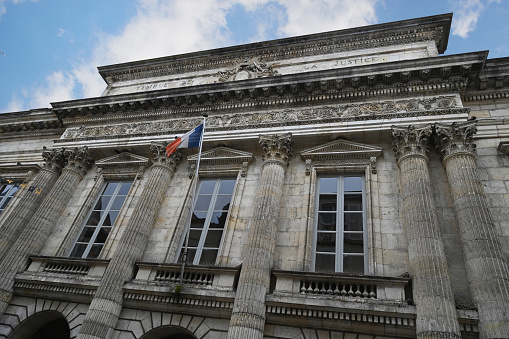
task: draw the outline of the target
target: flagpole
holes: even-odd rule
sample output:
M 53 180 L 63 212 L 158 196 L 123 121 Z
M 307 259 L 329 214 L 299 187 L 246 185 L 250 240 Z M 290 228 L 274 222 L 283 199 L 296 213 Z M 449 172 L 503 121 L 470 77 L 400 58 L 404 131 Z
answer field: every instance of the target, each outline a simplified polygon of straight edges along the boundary
M 200 139 L 198 156 L 195 174 L 194 175 L 194 180 L 192 190 L 190 213 L 187 219 L 186 228 L 186 236 L 184 244 L 184 250 L 182 258 L 182 264 L 180 278 L 180 285 L 182 285 L 183 281 L 185 266 L 187 259 L 188 245 L 190 233 L 190 228 L 194 206 L 195 202 L 194 203 L 194 198 L 196 194 L 197 185 L 199 173 L 199 169 L 201 157 L 202 148 L 203 140 L 205 129 L 206 119 L 208 115 L 203 115 L 203 128 Z

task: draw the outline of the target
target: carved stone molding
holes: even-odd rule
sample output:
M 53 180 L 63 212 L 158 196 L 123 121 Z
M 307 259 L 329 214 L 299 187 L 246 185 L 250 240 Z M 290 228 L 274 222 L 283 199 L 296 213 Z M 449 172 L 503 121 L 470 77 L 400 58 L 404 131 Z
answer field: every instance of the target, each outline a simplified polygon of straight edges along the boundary
M 82 178 L 90 168 L 94 162 L 94 161 L 89 152 L 88 147 L 85 146 L 81 148 L 76 148 L 72 151 L 65 151 L 65 158 L 67 159 L 67 163 L 65 167 L 66 170 L 76 171 Z
M 393 143 L 393 149 L 396 154 L 397 161 L 400 162 L 407 157 L 418 156 L 428 159 L 426 155 L 428 151 L 428 146 L 429 138 L 432 133 L 432 126 L 430 125 L 416 127 L 416 126 L 411 125 L 406 127 L 400 127 L 394 126 L 392 127 Z
M 219 72 L 219 81 L 222 82 L 230 81 L 251 79 L 260 77 L 273 76 L 280 74 L 272 68 L 274 67 L 265 63 L 261 62 L 253 58 L 251 59 L 246 59 L 239 63 L 235 67 Z
M 152 142 L 150 148 L 154 155 L 154 159 L 153 161 L 154 165 L 165 166 L 169 168 L 173 172 L 175 172 L 177 166 L 180 162 L 182 158 L 182 153 L 179 149 L 167 158 L 166 151 L 166 146 L 160 143 Z
M 96 162 L 97 167 L 102 170 L 102 173 L 106 178 L 111 177 L 116 179 L 120 179 L 124 177 L 131 179 L 137 176 L 137 174 L 140 174 L 140 168 L 144 169 L 150 165 L 150 159 L 145 157 L 134 154 L 127 152 L 123 152 L 118 154 L 102 159 Z
M 240 172 L 242 177 L 246 175 L 248 164 L 252 162 L 254 158 L 252 153 L 240 151 L 226 147 L 221 146 L 209 151 L 202 152 L 200 160 L 200 171 L 199 175 L 236 175 Z M 187 157 L 190 164 L 189 171 L 189 175 L 190 179 L 194 175 L 198 158 L 198 154 Z
M 262 156 L 264 163 L 275 162 L 281 163 L 285 168 L 288 164 L 289 158 L 293 152 L 293 145 L 291 141 L 291 132 L 283 135 L 259 135 L 259 142 L 261 146 L 263 151 Z
M 460 153 L 467 154 L 475 157 L 476 144 L 472 143 L 473 136 L 477 131 L 477 123 L 475 120 L 462 123 L 455 122 L 450 125 L 441 124 L 439 123 L 435 124 L 435 130 L 436 134 L 435 139 L 435 143 L 437 150 L 445 161 L 449 156 Z
M 43 165 L 44 169 L 55 173 L 60 176 L 61 171 L 64 166 L 66 162 L 65 149 L 61 148 L 62 149 L 44 150 L 42 156 L 45 162 Z

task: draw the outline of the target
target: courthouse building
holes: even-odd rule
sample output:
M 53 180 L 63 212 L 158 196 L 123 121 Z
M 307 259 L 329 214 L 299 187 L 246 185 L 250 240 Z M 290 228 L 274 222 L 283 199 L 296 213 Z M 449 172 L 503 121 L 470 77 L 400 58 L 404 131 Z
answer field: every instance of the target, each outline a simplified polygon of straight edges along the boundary
M 54 103 L 50 107 L 0 115 L 0 178 L 2 183 L 0 225 L 0 338 L 228 339 L 268 339 L 509 338 L 509 58 L 488 59 L 488 50 L 446 56 L 452 14 L 421 18 L 99 67 L 106 85 L 102 96 Z M 198 149 L 181 149 L 167 158 L 164 146 L 200 124 L 207 114 L 199 172 L 197 176 Z M 182 274 L 181 255 L 189 228 L 189 255 Z

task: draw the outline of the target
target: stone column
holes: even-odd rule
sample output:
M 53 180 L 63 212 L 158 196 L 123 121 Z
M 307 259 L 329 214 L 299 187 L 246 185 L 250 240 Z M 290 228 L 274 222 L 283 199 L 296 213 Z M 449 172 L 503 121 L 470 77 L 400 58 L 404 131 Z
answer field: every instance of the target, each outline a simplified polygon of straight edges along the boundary
M 85 318 L 77 339 L 110 338 L 122 309 L 123 298 L 122 287 L 132 277 L 134 268 L 135 262 L 141 258 L 147 242 L 149 234 L 165 194 L 169 187 L 169 183 L 182 156 L 180 152 L 175 153 L 166 159 L 165 146 L 153 143 L 151 149 L 155 155 L 154 163 L 151 168 L 151 173 L 129 220 L 106 270 Z
M 429 125 L 424 127 L 392 127 L 393 144 L 400 170 L 401 195 L 403 199 L 404 215 L 404 222 L 407 230 L 409 259 L 413 285 L 413 292 L 417 313 L 416 326 L 417 338 L 461 338 L 461 334 L 453 295 L 450 282 L 448 268 L 443 244 L 440 234 L 437 215 L 435 210 L 428 167 L 427 149 L 428 139 L 433 131 Z
M 17 192 L 17 200 L 20 200 L 12 209 L 0 225 L 0 258 L 4 257 L 7 252 L 31 218 L 57 180 L 65 163 L 64 149 L 56 149 L 51 151 L 43 151 L 42 155 L 45 161 L 43 168 L 35 175 L 31 185 L 41 189 L 36 191 L 29 191 L 26 187 Z
M 0 317 L 4 313 L 12 297 L 13 281 L 15 274 L 25 266 L 30 255 L 39 253 L 66 206 L 76 188 L 86 172 L 89 169 L 93 162 L 86 147 L 72 151 L 65 151 L 64 155 L 67 160 L 67 164 L 55 184 L 14 243 L 7 252 L 0 262 Z
M 263 165 L 261 178 L 255 198 L 255 210 L 251 221 L 247 243 L 244 248 L 242 269 L 240 274 L 238 286 L 228 334 L 228 339 L 263 339 L 265 320 L 265 298 L 269 289 L 270 273 L 273 263 L 278 216 L 281 202 L 284 177 L 289 157 L 292 153 L 291 134 L 278 136 L 260 136 L 260 144 L 263 150 Z
M 476 131 L 476 121 L 462 123 L 454 123 L 450 125 L 436 124 L 436 146 L 442 156 L 453 198 L 453 204 L 459 224 L 460 235 L 471 294 L 479 312 L 480 338 L 509 338 L 509 266 L 504 258 L 498 238 L 493 220 L 479 176 L 476 165 L 475 145 L 471 140 Z

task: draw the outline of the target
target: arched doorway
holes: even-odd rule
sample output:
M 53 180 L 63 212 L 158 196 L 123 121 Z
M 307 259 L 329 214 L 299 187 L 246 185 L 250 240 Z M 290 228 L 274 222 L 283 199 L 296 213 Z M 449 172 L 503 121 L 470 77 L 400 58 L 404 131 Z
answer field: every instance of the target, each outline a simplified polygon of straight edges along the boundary
M 197 339 L 191 332 L 185 329 L 180 327 L 170 326 L 161 326 L 146 333 L 139 339 Z
M 70 339 L 70 330 L 67 322 L 63 315 L 55 311 L 44 311 L 33 315 L 26 319 L 18 325 L 14 331 L 9 337 L 9 339 Z

